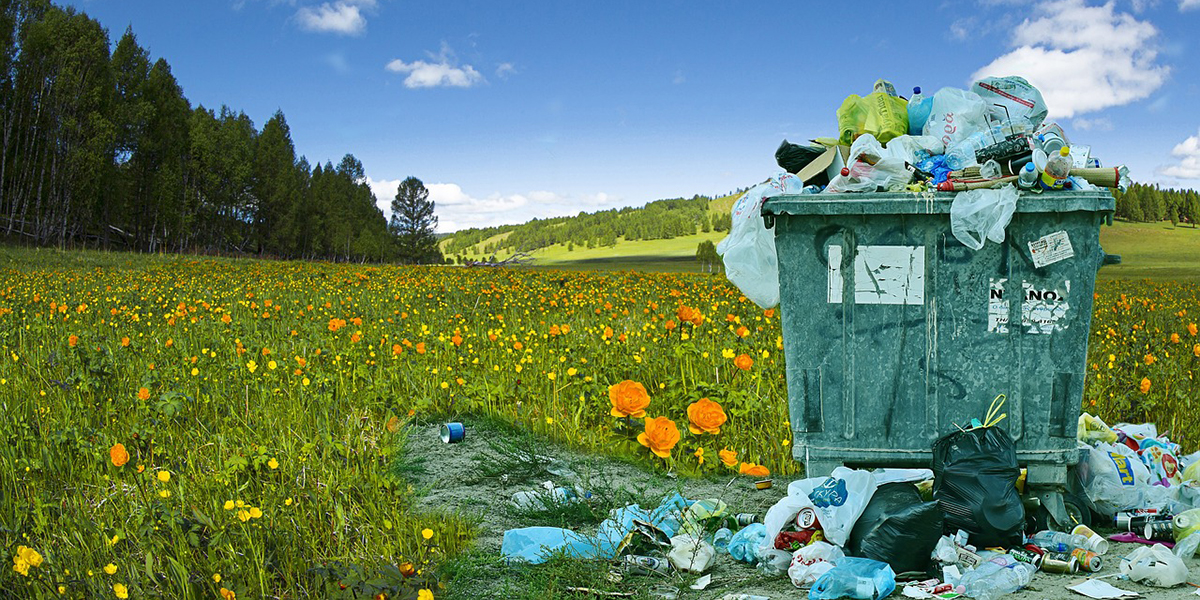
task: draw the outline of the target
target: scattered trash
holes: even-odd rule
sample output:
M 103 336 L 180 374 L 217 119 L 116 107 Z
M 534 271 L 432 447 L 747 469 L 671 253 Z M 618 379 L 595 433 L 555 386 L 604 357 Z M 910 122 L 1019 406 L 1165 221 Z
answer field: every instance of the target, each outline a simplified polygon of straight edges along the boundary
M 1183 560 L 1173 554 L 1163 545 L 1157 545 L 1138 547 L 1130 554 L 1122 559 L 1119 566 L 1121 573 L 1128 576 L 1132 581 L 1158 587 L 1172 587 L 1187 582 L 1188 569 Z
M 957 193 L 950 209 L 951 233 L 964 245 L 974 250 L 980 250 L 988 239 L 1000 244 L 1005 241 L 1005 231 L 1012 217 L 1019 194 L 1016 187 L 1012 185 L 1007 185 L 999 189 L 979 189 Z
M 809 600 L 832 600 L 840 598 L 853 598 L 859 600 L 872 600 L 886 597 L 896 588 L 895 573 L 886 563 L 862 558 L 846 557 L 831 569 L 822 574 L 813 585 L 809 593 Z
M 728 551 L 733 558 L 741 562 L 753 564 L 758 562 L 757 550 L 766 536 L 766 526 L 761 523 L 753 523 L 736 532 L 731 539 L 728 546 Z
M 766 596 L 740 593 L 735 593 L 722 596 L 720 600 L 772 600 Z
M 644 575 L 648 575 L 653 573 L 662 574 L 666 574 L 669 570 L 670 565 L 668 561 L 664 559 L 649 556 L 627 555 L 622 557 L 621 563 L 633 574 Z
M 465 436 L 465 428 L 463 424 L 459 422 L 449 422 L 441 425 L 440 437 L 443 442 L 448 444 L 462 442 Z
M 659 584 L 651 587 L 647 590 L 650 596 L 657 598 L 662 598 L 665 600 L 675 600 L 679 594 L 679 589 L 675 587 L 663 584 Z
M 942 514 L 936 501 L 924 502 L 914 484 L 901 482 L 882 485 L 875 491 L 866 507 L 855 523 L 845 548 L 851 556 L 868 558 L 888 563 L 894 572 L 923 571 L 927 568 L 931 554 L 940 539 L 943 528 Z
M 1028 585 L 1031 581 L 1037 569 L 1031 565 L 1013 560 L 1005 554 L 1000 554 L 963 575 L 958 584 L 963 586 L 965 594 L 977 600 L 991 600 L 1016 591 Z
M 716 552 L 713 546 L 702 539 L 695 536 L 685 534 L 671 537 L 672 546 L 667 556 L 672 566 L 682 571 L 697 573 L 702 573 L 709 568 L 715 558 Z
M 755 485 L 756 489 L 761 490 L 768 489 L 772 487 L 773 483 L 771 479 L 765 479 L 756 481 L 755 480 Z
M 635 595 L 630 592 L 614 592 L 598 590 L 584 587 L 567 587 L 566 591 L 579 594 L 589 594 L 602 597 L 632 597 Z
M 820 576 L 834 567 L 845 555 L 841 548 L 828 543 L 818 541 L 797 550 L 793 555 L 787 571 L 792 583 L 798 588 L 807 588 L 812 586 Z
M 1139 593 L 1120 589 L 1104 581 L 1096 579 L 1089 579 L 1081 583 L 1068 587 L 1067 589 L 1096 600 L 1119 600 L 1125 598 L 1133 598 L 1140 597 Z
M 710 584 L 712 580 L 712 575 L 703 575 L 696 580 L 690 587 L 690 589 L 695 590 L 703 590 L 707 588 Z
M 783 194 L 798 194 L 803 192 L 804 184 L 797 176 L 783 173 L 751 188 L 736 201 L 732 208 L 732 224 L 730 234 L 717 245 L 716 250 L 722 256 L 728 278 L 752 301 L 763 308 L 771 308 L 779 303 L 779 288 L 778 265 L 773 232 L 767 230 L 760 214 L 760 208 L 767 198 Z
M 1138 533 L 1130 532 L 1125 532 L 1108 536 L 1108 540 L 1123 543 L 1136 543 L 1150 545 L 1162 545 L 1168 548 L 1174 548 L 1175 543 L 1167 541 L 1155 541 L 1144 538 Z
M 575 490 L 564 487 L 554 487 L 551 482 L 544 482 L 544 491 L 522 491 L 514 493 L 510 502 L 515 508 L 523 510 L 542 510 L 555 506 L 561 506 L 581 501 Z

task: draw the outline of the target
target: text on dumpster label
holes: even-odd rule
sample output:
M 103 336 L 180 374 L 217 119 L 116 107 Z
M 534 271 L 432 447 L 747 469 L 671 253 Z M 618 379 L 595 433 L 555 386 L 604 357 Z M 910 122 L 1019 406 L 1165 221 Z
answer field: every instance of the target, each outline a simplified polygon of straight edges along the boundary
M 1023 280 L 1021 304 L 1022 327 L 1028 334 L 1047 334 L 1066 329 L 1066 324 L 1062 321 L 1069 311 L 1070 307 L 1067 300 L 1070 288 L 1070 281 L 1064 281 L 1061 285 L 1050 288 L 1036 286 Z M 993 279 L 989 279 L 989 287 L 987 304 L 988 332 L 995 333 L 1008 333 L 1010 301 L 1005 297 L 1004 288 L 1007 279 Z
M 918 246 L 858 246 L 854 261 L 853 279 L 854 304 L 922 305 L 924 301 L 925 273 L 925 248 Z M 845 283 L 842 270 L 843 248 L 837 244 L 828 247 L 828 303 L 841 303 Z
M 1042 268 L 1051 264 L 1074 257 L 1074 252 L 1067 231 L 1058 231 L 1028 243 L 1033 263 L 1038 268 Z

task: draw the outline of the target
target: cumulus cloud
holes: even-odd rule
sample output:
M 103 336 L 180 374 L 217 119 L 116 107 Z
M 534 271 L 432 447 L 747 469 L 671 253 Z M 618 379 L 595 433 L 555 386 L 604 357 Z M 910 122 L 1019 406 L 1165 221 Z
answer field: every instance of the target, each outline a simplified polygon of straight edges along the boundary
M 428 52 L 431 62 L 417 60 L 410 63 L 397 59 L 390 61 L 385 67 L 388 71 L 408 74 L 404 81 L 404 85 L 409 88 L 446 87 L 471 87 L 484 81 L 483 76 L 471 65 L 458 66 L 455 55 L 448 45 L 443 44 L 440 52 L 436 55 Z
M 1087 6 L 1083 0 L 1056 0 L 1035 8 L 1035 17 L 1024 21 L 1012 31 L 1014 49 L 974 73 L 973 81 L 988 76 L 1020 75 L 1039 88 L 1045 99 L 1051 118 L 1067 118 L 1143 99 L 1163 85 L 1169 73 L 1169 68 L 1156 62 L 1158 30 L 1147 21 L 1140 21 L 1127 13 L 1116 12 L 1112 1 L 1101 6 Z
M 1073 127 L 1080 130 L 1091 131 L 1112 131 L 1114 128 L 1113 124 L 1108 117 L 1098 117 L 1092 118 L 1080 117 L 1072 120 Z
M 499 79 L 505 79 L 509 76 L 517 73 L 515 66 L 511 63 L 506 62 L 500 64 L 496 67 L 495 74 Z
M 1200 9 L 1200 0 L 1180 0 L 1179 4 L 1180 12 L 1185 11 L 1197 9 Z
M 375 0 L 340 0 L 333 2 L 327 2 L 314 7 L 301 7 L 296 14 L 296 19 L 302 29 L 317 32 L 356 36 L 365 32 L 367 23 L 364 11 L 375 7 Z
M 1197 135 L 1191 136 L 1175 146 L 1172 151 L 1172 156 L 1179 158 L 1180 163 L 1161 167 L 1156 171 L 1159 175 L 1181 179 L 1200 179 L 1200 130 L 1198 130 Z

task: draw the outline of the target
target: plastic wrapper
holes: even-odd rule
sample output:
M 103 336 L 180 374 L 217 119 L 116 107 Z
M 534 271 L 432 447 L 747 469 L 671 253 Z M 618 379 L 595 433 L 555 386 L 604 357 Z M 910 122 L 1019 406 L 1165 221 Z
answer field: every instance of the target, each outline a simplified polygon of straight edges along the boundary
M 807 588 L 814 584 L 819 577 L 832 568 L 846 556 L 842 549 L 826 542 L 818 541 L 797 550 L 793 554 L 788 571 L 788 575 L 794 585 L 799 588 Z
M 667 555 L 669 562 L 678 570 L 696 573 L 701 573 L 708 569 L 711 565 L 715 558 L 716 552 L 714 547 L 700 538 L 690 535 L 678 535 L 671 538 L 671 548 Z
M 835 176 L 824 191 L 828 193 L 862 192 L 867 193 L 880 190 L 895 192 L 902 191 L 912 178 L 912 172 L 908 169 L 904 159 L 898 158 L 886 152 L 877 139 L 868 134 L 859 137 L 851 147 L 847 164 L 848 174 Z
M 980 250 L 988 239 L 1001 244 L 1005 238 L 1005 230 L 1011 220 L 1019 194 L 1016 187 L 1010 184 L 997 189 L 982 189 L 960 192 L 956 195 L 950 210 L 951 231 L 958 240 L 966 246 L 975 250 Z
M 733 558 L 741 562 L 753 564 L 758 561 L 757 551 L 766 537 L 767 527 L 762 523 L 753 523 L 735 532 L 728 545 L 728 551 Z
M 986 104 L 977 94 L 964 90 L 946 87 L 939 90 L 934 96 L 930 117 L 923 130 L 924 135 L 937 137 L 947 148 L 977 132 L 986 131 L 988 126 L 985 116 Z
M 821 145 L 807 146 L 790 143 L 785 139 L 776 151 L 775 158 L 779 167 L 790 173 L 797 173 L 827 150 Z M 824 185 L 828 183 L 823 174 L 808 183 L 818 185 Z
M 1082 442 L 1089 443 L 1103 442 L 1109 444 L 1117 442 L 1117 436 L 1116 432 L 1099 418 L 1085 412 L 1081 414 L 1077 422 L 1077 439 Z
M 908 128 L 907 101 L 883 92 L 875 92 L 863 97 L 852 95 L 847 97 L 837 111 L 837 119 L 839 130 L 839 142 L 848 146 L 860 135 L 872 135 L 882 143 L 886 143 L 896 137 L 907 134 Z
M 981 548 L 997 546 L 1002 547 L 1021 546 L 1026 514 L 1015 485 L 1020 474 L 1013 442 L 1005 430 L 996 426 L 953 432 L 937 440 L 933 447 L 934 495 L 944 516 L 946 529 L 952 531 L 962 529 L 968 533 L 971 544 Z
M 872 600 L 886 597 L 896 589 L 895 574 L 886 563 L 862 558 L 846 557 L 831 569 L 819 577 L 810 590 L 809 600 L 834 600 L 840 598 L 851 598 L 859 600 Z
M 792 482 L 788 487 L 788 494 L 769 509 L 764 518 L 768 537 L 763 546 L 770 547 L 777 534 L 805 507 L 813 508 L 822 527 L 825 540 L 839 546 L 844 546 L 855 523 L 877 488 L 872 475 L 866 471 L 837 467 L 829 477 L 815 477 Z
M 879 487 L 853 527 L 846 548 L 848 555 L 887 562 L 897 574 L 909 571 L 923 571 L 927 568 L 931 554 L 941 537 L 943 529 L 943 520 L 937 501 L 923 502 L 915 486 L 909 483 L 891 483 Z
M 1173 587 L 1186 582 L 1189 574 L 1188 569 L 1182 559 L 1174 555 L 1168 548 L 1159 544 L 1149 546 L 1142 546 L 1137 548 L 1130 554 L 1122 559 L 1119 566 L 1120 572 L 1136 582 L 1157 587 Z
M 610 518 L 601 523 L 593 537 L 570 530 L 552 527 L 530 527 L 505 531 L 502 542 L 501 553 L 506 559 L 524 561 L 534 564 L 540 564 L 553 554 L 560 553 L 573 558 L 610 560 L 616 556 L 623 540 L 634 528 L 633 520 L 646 521 L 672 535 L 677 527 L 680 511 L 688 505 L 679 494 L 671 494 L 654 511 L 647 511 L 636 504 L 611 511 Z
M 1156 439 L 1149 438 L 1142 440 L 1138 454 L 1149 471 L 1149 483 L 1167 487 L 1181 483 L 1184 478 L 1179 468 L 1179 462 L 1174 453 L 1174 449 L 1177 445 L 1164 443 Z
M 1034 129 L 1045 120 L 1048 112 L 1047 107 L 1039 90 L 1023 78 L 1015 76 L 988 77 L 974 83 L 971 87 L 971 91 L 979 96 L 987 106 L 986 114 L 989 121 L 1001 123 L 1018 119 L 1027 119 Z
M 732 208 L 732 227 L 729 235 L 717 245 L 716 250 L 722 256 L 727 278 L 739 288 L 746 297 L 762 308 L 770 308 L 779 304 L 779 285 L 778 264 L 773 233 L 766 228 L 761 213 L 761 206 L 767 198 L 779 195 L 801 193 L 804 186 L 800 178 L 790 174 L 781 174 L 751 188 L 736 201 Z

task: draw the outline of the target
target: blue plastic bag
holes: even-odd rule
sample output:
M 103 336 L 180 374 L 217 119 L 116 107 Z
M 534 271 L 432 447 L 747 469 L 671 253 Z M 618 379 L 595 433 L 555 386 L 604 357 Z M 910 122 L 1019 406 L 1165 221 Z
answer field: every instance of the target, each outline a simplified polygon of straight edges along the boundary
M 736 560 L 754 565 L 758 560 L 758 548 L 766 537 L 766 526 L 761 523 L 753 523 L 736 532 L 728 543 L 728 552 Z
M 834 600 L 840 598 L 852 598 L 858 600 L 877 600 L 890 595 L 896 587 L 895 574 L 887 563 L 863 558 L 847 557 L 840 560 L 837 565 L 819 577 L 810 590 L 809 600 Z

